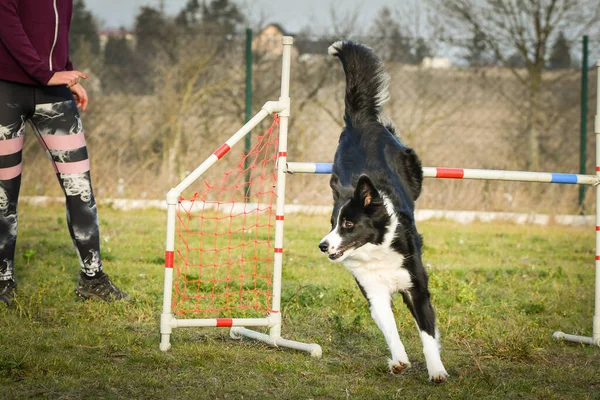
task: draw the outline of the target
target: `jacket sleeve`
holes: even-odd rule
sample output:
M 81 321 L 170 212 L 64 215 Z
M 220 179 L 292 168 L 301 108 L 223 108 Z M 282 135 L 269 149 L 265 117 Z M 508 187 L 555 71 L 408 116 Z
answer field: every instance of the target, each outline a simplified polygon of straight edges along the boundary
M 17 11 L 17 6 L 18 0 L 0 0 L 0 32 L 0 39 L 7 49 L 22 68 L 33 78 L 45 86 L 54 74 L 42 60 L 32 45 L 27 35 L 24 30 Z

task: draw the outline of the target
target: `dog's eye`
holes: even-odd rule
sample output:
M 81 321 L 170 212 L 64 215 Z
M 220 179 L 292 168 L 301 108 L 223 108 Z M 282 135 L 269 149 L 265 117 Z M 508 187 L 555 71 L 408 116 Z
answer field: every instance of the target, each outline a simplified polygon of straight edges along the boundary
M 347 229 L 349 229 L 353 227 L 354 225 L 351 221 L 345 220 L 344 219 L 342 226 Z

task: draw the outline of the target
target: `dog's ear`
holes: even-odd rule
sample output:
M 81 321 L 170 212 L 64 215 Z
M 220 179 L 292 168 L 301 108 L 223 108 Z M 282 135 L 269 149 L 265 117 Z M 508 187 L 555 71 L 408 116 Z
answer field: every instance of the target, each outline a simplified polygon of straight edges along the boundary
M 359 178 L 356 187 L 355 194 L 355 198 L 361 202 L 365 208 L 380 198 L 379 194 L 371 180 L 368 176 L 363 174 Z
M 330 180 L 330 186 L 332 190 L 333 194 L 333 198 L 335 202 L 339 199 L 341 192 L 341 188 L 342 186 L 338 176 L 336 174 L 332 174 Z

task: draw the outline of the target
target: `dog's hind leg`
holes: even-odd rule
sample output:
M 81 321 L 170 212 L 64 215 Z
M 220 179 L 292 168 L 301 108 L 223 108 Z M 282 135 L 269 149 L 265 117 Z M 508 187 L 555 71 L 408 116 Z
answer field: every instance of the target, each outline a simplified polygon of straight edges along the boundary
M 403 344 L 400 339 L 395 319 L 392 308 L 392 302 L 388 287 L 371 287 L 367 292 L 364 287 L 358 283 L 369 302 L 371 314 L 373 319 L 385 337 L 388 347 L 391 353 L 391 358 L 389 362 L 390 373 L 399 374 L 409 367 L 410 363 Z
M 416 286 L 402 293 L 404 301 L 407 305 L 416 321 L 417 325 L 423 345 L 423 350 L 430 380 L 436 383 L 441 383 L 446 381 L 448 375 L 441 360 L 440 353 L 439 334 L 435 325 L 435 314 L 430 302 L 429 293 L 426 287 L 420 287 Z

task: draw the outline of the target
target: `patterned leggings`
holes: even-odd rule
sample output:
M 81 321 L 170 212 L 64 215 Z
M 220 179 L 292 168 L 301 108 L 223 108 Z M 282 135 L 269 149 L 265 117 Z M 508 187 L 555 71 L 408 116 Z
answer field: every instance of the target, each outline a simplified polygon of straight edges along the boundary
M 22 154 L 25 124 L 30 121 L 38 139 L 51 161 L 66 198 L 66 214 L 69 231 L 78 254 L 82 272 L 90 278 L 102 273 L 102 263 L 100 258 L 99 231 L 96 205 L 90 178 L 90 165 L 82 125 L 74 99 L 69 89 L 64 86 L 50 87 L 32 86 L 0 80 L 0 280 L 14 279 L 14 260 L 17 232 L 17 204 L 21 182 Z

